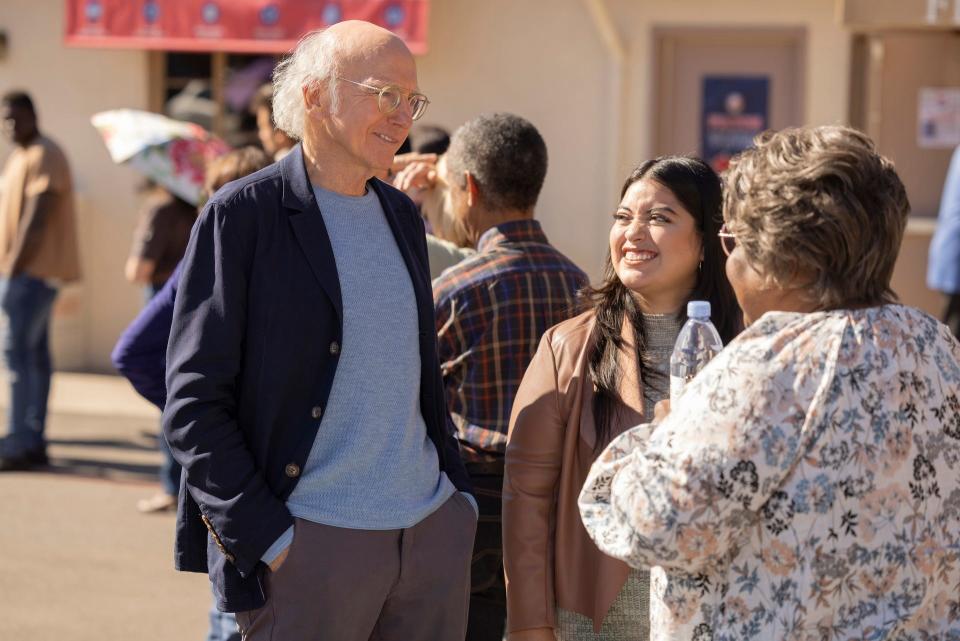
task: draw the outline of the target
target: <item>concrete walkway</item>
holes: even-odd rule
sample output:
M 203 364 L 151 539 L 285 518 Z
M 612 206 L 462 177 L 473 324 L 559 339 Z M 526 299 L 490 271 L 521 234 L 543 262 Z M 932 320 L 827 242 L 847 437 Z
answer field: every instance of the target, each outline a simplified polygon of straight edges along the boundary
M 156 479 L 160 457 L 156 450 L 159 412 L 140 398 L 121 377 L 59 373 L 54 376 L 48 427 L 52 468 L 42 472 L 0 474 L 0 641 L 204 641 L 210 597 L 205 575 L 178 573 L 172 569 L 173 514 L 141 515 L 135 509 L 136 501 L 159 490 Z M 7 385 L 0 380 L 0 405 L 6 406 Z

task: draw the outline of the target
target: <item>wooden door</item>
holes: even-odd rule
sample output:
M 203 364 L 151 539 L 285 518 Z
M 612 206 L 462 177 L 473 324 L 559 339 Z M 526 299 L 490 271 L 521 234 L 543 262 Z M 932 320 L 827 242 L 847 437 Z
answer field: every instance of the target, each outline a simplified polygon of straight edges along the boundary
M 706 79 L 720 77 L 765 78 L 767 87 L 766 128 L 780 128 L 803 124 L 804 104 L 804 65 L 805 33 L 804 29 L 759 28 L 738 30 L 716 29 L 658 29 L 655 35 L 656 48 L 655 145 L 656 154 L 689 154 L 700 155 L 703 150 L 704 90 Z

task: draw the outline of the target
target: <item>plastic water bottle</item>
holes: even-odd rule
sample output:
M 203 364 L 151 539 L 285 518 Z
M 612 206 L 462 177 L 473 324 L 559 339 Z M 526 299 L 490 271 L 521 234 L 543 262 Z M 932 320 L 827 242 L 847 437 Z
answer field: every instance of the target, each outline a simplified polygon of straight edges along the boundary
M 711 306 L 709 301 L 689 301 L 687 307 L 688 319 L 679 333 L 670 361 L 670 393 L 671 409 L 676 409 L 675 403 L 687 385 L 723 347 L 722 342 L 716 329 L 710 320 Z

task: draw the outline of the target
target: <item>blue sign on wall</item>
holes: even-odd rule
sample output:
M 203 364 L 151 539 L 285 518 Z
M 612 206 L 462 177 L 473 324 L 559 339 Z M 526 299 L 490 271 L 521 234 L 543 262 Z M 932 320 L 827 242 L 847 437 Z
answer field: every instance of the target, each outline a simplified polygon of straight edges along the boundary
M 719 173 L 726 168 L 732 156 L 751 146 L 754 136 L 768 128 L 769 78 L 765 76 L 705 76 L 703 80 L 703 109 L 701 127 L 701 157 Z

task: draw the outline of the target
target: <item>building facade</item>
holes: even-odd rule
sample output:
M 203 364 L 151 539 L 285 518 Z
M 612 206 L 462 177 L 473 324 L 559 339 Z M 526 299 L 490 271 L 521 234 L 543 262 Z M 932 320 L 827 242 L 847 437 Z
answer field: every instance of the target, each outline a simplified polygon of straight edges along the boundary
M 935 16 L 926 0 L 688 0 L 668 3 L 643 0 L 432 1 L 429 10 L 428 51 L 417 58 L 421 89 L 432 99 L 425 121 L 451 128 L 481 112 L 512 111 L 532 121 L 543 133 L 549 149 L 549 170 L 537 213 L 551 241 L 597 279 L 606 254 L 609 224 L 623 178 L 641 161 L 659 153 L 709 153 L 722 165 L 725 145 L 759 126 L 848 123 L 865 129 L 900 167 L 915 209 L 894 282 L 903 300 L 938 314 L 941 299 L 923 286 L 926 256 L 949 151 L 917 144 L 919 91 L 929 88 L 960 87 L 959 10 L 952 12 L 953 2 L 935 2 Z M 75 48 L 64 45 L 64 6 L 62 0 L 4 0 L 0 5 L 0 30 L 6 37 L 0 52 L 0 91 L 21 87 L 34 95 L 43 129 L 62 144 L 72 163 L 76 181 L 84 279 L 59 297 L 54 320 L 54 353 L 58 368 L 110 372 L 109 354 L 115 340 L 143 303 L 141 292 L 123 279 L 123 269 L 139 205 L 135 172 L 113 164 L 89 119 L 94 112 L 117 108 L 157 109 L 175 82 L 167 54 L 140 50 Z M 209 58 L 215 95 L 230 60 L 217 53 Z M 0 145 L 0 159 L 10 150 Z

